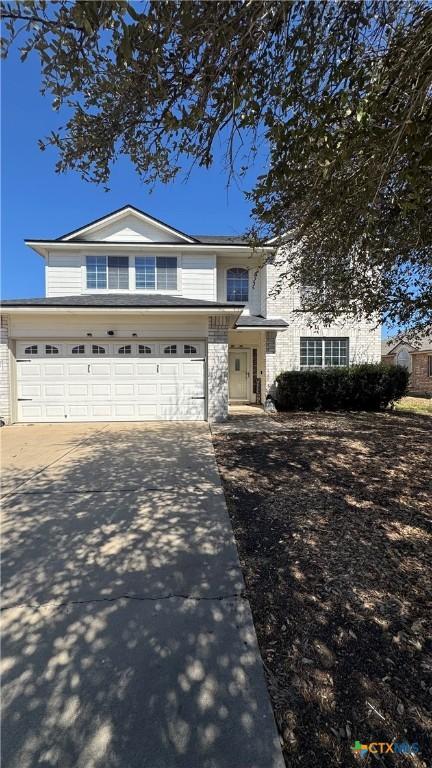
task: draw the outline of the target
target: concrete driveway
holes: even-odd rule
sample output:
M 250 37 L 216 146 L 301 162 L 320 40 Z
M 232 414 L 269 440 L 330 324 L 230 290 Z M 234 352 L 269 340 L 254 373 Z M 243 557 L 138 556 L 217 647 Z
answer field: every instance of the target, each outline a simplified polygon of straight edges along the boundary
M 24 425 L 2 428 L 3 482 L 3 714 L 2 765 L 6 768 L 76 768 L 283 768 L 283 762 L 240 568 L 207 425 L 180 423 Z

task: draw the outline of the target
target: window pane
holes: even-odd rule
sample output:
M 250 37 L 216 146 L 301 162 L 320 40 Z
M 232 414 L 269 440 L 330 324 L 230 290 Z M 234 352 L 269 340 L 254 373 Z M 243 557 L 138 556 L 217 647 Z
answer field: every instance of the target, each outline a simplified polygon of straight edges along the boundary
M 151 354 L 152 352 L 152 348 L 146 345 L 141 345 L 141 343 L 138 347 L 138 350 L 139 354 Z
M 92 289 L 102 289 L 106 288 L 106 256 L 86 256 L 87 278 L 87 288 Z
M 348 365 L 348 338 L 331 338 L 325 340 L 325 366 L 343 366 Z
M 100 354 L 105 354 L 105 350 L 106 351 L 104 347 L 97 345 L 92 345 L 92 353 L 97 355 Z
M 128 289 L 129 285 L 129 280 L 128 257 L 108 257 L 108 289 Z
M 57 354 L 60 352 L 59 351 L 58 347 L 51 345 L 45 345 L 45 352 L 47 355 L 52 354 Z
M 163 351 L 165 355 L 166 354 L 176 354 L 177 352 L 177 345 L 173 344 L 165 347 Z
M 36 345 L 32 345 L 30 346 L 25 348 L 25 354 L 30 355 L 34 355 L 38 353 L 38 346 Z
M 78 345 L 72 348 L 72 354 L 84 354 L 85 352 L 85 346 L 83 345 Z
M 131 354 L 132 350 L 131 345 L 126 345 L 118 348 L 118 354 L 122 354 L 126 355 L 127 354 Z
M 184 347 L 184 354 L 196 354 L 197 352 L 197 350 L 195 346 L 187 344 L 185 344 Z
M 157 290 L 177 290 L 177 257 L 157 257 L 156 261 L 157 263 Z
M 155 257 L 151 256 L 146 256 L 144 257 L 136 257 L 135 262 L 136 288 L 155 290 Z
M 243 268 L 231 268 L 227 270 L 227 301 L 248 302 L 249 278 L 248 270 Z
M 322 339 L 312 339 L 302 338 L 300 341 L 300 367 L 322 367 Z

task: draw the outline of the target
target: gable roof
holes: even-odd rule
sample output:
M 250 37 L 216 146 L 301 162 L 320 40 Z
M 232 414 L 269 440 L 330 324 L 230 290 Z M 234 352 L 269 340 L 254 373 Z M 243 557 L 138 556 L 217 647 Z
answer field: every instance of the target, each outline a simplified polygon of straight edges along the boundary
M 432 349 L 432 337 L 425 336 L 418 339 L 414 339 L 410 341 L 404 337 L 400 337 L 383 339 L 381 343 L 381 351 L 382 355 L 390 355 L 395 354 L 399 347 L 404 346 L 409 348 L 408 351 L 413 353 L 425 351 Z
M 198 242 L 195 238 L 181 231 L 174 228 L 162 221 L 139 209 L 132 205 L 128 204 L 84 225 L 84 226 L 71 231 L 57 238 L 57 241 L 64 242 L 74 239 L 78 239 L 78 235 L 88 234 L 93 229 L 98 227 L 104 223 L 108 223 L 111 219 L 119 218 L 128 213 L 132 213 L 138 217 L 157 226 L 162 229 L 181 238 L 186 242 L 191 243 Z

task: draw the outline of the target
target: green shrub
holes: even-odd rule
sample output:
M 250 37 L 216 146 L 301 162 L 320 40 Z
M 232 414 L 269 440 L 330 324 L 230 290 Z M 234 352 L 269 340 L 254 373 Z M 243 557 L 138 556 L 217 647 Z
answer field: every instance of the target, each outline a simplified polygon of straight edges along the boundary
M 370 364 L 366 363 L 349 367 L 339 367 L 282 372 L 276 379 L 275 399 L 278 410 L 286 411 L 293 410 L 360 410 L 371 411 L 386 407 L 390 403 L 399 399 L 406 394 L 410 374 L 405 367 L 382 364 Z

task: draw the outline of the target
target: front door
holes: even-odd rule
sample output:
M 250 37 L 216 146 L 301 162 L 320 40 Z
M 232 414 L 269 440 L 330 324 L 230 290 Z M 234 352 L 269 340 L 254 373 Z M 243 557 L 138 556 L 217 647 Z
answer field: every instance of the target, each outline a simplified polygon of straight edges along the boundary
M 229 396 L 231 399 L 244 400 L 249 400 L 248 387 L 248 352 L 245 350 L 230 350 L 229 357 Z

